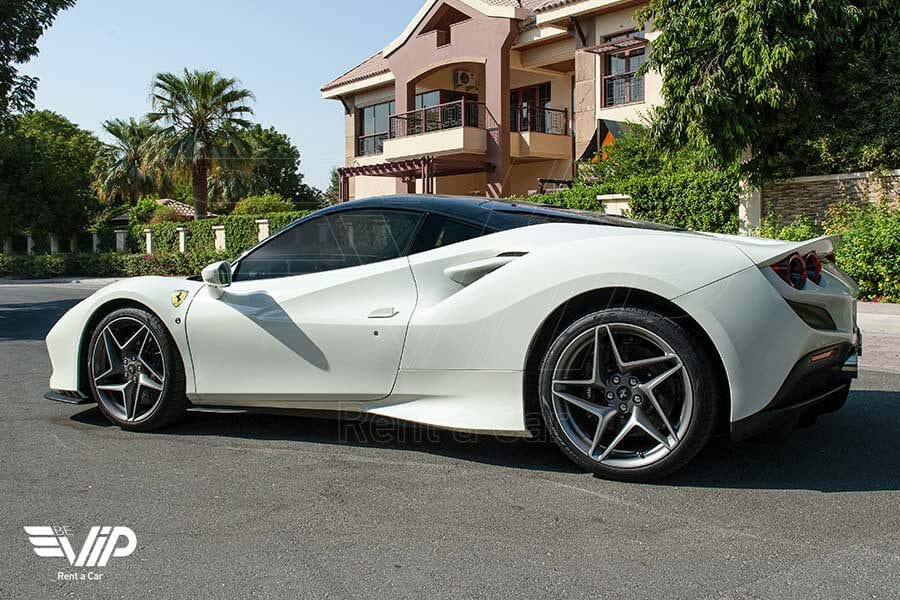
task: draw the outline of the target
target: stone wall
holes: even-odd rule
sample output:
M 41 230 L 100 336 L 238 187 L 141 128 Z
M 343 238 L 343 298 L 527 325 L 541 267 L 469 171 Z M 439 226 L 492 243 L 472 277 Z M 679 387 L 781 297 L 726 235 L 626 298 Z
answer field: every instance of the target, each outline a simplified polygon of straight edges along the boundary
M 798 216 L 805 216 L 820 224 L 825 219 L 828 207 L 841 202 L 867 202 L 874 203 L 886 201 L 896 206 L 900 201 L 900 169 L 884 173 L 873 173 L 869 172 L 794 178 L 763 189 L 761 195 L 763 218 L 771 212 L 784 222 L 789 222 Z

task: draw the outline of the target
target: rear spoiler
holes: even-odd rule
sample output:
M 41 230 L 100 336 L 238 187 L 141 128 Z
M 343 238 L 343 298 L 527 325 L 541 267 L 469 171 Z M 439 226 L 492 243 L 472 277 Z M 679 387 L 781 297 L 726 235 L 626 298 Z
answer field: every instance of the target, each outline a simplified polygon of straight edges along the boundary
M 776 264 L 796 252 L 802 256 L 814 251 L 822 258 L 833 253 L 837 239 L 835 236 L 824 236 L 802 242 L 794 242 L 759 238 L 732 236 L 716 236 L 727 238 L 751 260 L 760 267 Z

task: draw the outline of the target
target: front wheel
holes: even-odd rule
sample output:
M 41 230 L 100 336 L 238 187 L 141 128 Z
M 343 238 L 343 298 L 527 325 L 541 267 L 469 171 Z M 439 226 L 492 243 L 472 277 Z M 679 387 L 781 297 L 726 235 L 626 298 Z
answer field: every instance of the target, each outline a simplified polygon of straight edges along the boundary
M 141 309 L 126 308 L 114 311 L 101 320 L 92 335 L 87 358 L 87 371 L 93 396 L 104 415 L 112 422 L 127 430 L 146 431 L 158 429 L 171 423 L 183 415 L 186 409 L 184 370 L 175 345 L 161 321 L 153 314 Z
M 669 318 L 652 311 L 634 308 L 617 308 L 596 312 L 581 319 L 561 333 L 547 351 L 541 368 L 540 391 L 542 414 L 554 440 L 571 460 L 601 477 L 630 481 L 644 481 L 665 476 L 684 466 L 703 448 L 712 436 L 718 409 L 716 379 L 709 360 L 691 333 Z

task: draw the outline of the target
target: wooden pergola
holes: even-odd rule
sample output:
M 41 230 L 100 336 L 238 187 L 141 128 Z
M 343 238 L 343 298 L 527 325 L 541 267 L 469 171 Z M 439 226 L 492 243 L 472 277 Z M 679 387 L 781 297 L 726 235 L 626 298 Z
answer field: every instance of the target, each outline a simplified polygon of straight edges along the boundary
M 494 170 L 494 166 L 482 160 L 444 157 L 424 156 L 420 158 L 380 163 L 371 165 L 339 168 L 339 197 L 341 202 L 349 201 L 349 182 L 351 177 L 359 176 L 399 178 L 409 184 L 419 179 L 423 181 L 423 194 L 433 194 L 435 190 L 435 179 L 439 177 L 490 172 Z

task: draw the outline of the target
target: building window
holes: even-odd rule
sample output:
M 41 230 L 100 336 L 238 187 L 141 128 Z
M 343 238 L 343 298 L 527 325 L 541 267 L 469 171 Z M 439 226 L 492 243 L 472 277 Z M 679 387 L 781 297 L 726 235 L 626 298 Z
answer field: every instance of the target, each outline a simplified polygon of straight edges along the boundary
M 366 156 L 382 154 L 384 141 L 389 137 L 389 117 L 395 113 L 395 101 L 390 101 L 365 107 L 358 110 L 357 139 L 357 147 L 356 152 L 357 156 Z
M 641 43 L 645 34 L 641 31 L 606 38 L 607 44 L 620 41 L 624 42 L 621 49 L 611 49 L 603 54 L 603 107 L 609 107 L 640 102 L 644 102 L 644 75 L 637 73 L 646 60 L 647 54 L 646 42 Z
M 551 85 L 549 82 L 510 91 L 511 118 L 510 122 L 511 132 L 534 132 L 561 135 L 568 135 L 568 111 L 563 109 L 554 109 L 550 107 L 551 93 Z

